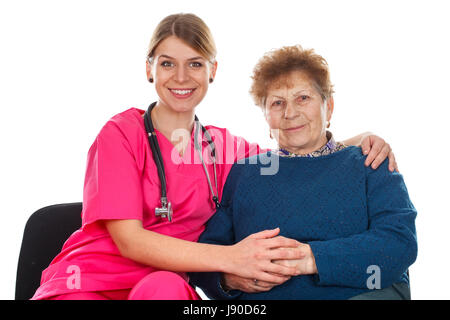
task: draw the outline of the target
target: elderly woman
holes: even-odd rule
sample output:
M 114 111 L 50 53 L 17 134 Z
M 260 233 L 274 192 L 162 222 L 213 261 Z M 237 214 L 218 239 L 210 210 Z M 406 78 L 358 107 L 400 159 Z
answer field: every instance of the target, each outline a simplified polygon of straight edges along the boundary
M 255 67 L 251 92 L 257 105 L 261 106 L 273 137 L 278 141 L 279 149 L 247 159 L 246 163 L 235 164 L 230 172 L 225 185 L 220 209 L 213 215 L 199 241 L 212 244 L 233 244 L 258 231 L 279 227 L 283 236 L 297 240 L 303 253 L 303 259 L 276 262 L 285 265 L 295 265 L 299 273 L 280 285 L 218 273 L 199 273 L 191 275 L 191 281 L 202 289 L 212 299 L 237 299 L 407 299 L 409 294 L 408 267 L 415 261 L 417 254 L 415 223 L 416 211 L 409 198 L 402 176 L 398 173 L 387 170 L 387 160 L 378 171 L 364 166 L 365 157 L 359 148 L 337 143 L 328 129 L 334 108 L 333 93 L 326 61 L 312 50 L 305 50 L 296 45 L 272 51 L 265 55 Z M 263 173 L 268 166 L 269 159 L 272 174 Z

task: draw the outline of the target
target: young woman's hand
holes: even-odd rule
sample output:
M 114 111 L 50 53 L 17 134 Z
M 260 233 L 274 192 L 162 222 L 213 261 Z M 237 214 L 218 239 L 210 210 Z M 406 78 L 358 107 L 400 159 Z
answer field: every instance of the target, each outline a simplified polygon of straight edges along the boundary
M 395 169 L 395 171 L 399 172 L 397 163 L 393 152 L 389 144 L 382 138 L 377 136 L 370 132 L 365 132 L 342 142 L 345 143 L 343 144 L 357 146 L 362 148 L 363 154 L 367 156 L 365 163 L 366 167 L 370 165 L 373 169 L 377 169 L 380 164 L 387 158 L 389 159 L 389 169 L 392 173 Z
M 363 152 L 367 157 L 365 163 L 366 167 L 370 165 L 373 169 L 377 169 L 380 164 L 387 158 L 389 159 L 389 169 L 392 173 L 395 169 L 395 171 L 399 172 L 395 157 L 389 144 L 382 138 L 370 133 L 364 134 L 361 142 L 361 147 Z
M 286 281 L 286 277 L 293 276 L 298 274 L 296 267 L 274 263 L 275 260 L 296 260 L 304 257 L 304 252 L 300 249 L 298 241 L 280 236 L 277 236 L 280 230 L 277 228 L 272 230 L 267 230 L 256 233 L 249 236 L 238 243 L 229 247 L 228 254 L 225 260 L 227 264 L 224 269 L 224 273 L 230 273 L 248 279 L 254 279 L 265 282 L 278 284 Z

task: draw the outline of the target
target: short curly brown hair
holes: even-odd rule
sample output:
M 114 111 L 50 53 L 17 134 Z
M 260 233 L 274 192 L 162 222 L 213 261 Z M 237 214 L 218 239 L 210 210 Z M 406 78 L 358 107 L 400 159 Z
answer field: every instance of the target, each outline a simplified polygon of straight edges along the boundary
M 304 49 L 298 44 L 293 46 L 287 46 L 270 51 L 263 56 L 258 62 L 254 68 L 252 78 L 252 83 L 250 91 L 256 105 L 264 108 L 267 92 L 270 86 L 275 84 L 286 77 L 291 73 L 295 71 L 301 71 L 306 73 L 314 83 L 323 100 L 330 98 L 334 91 L 330 79 L 328 65 L 325 59 L 319 55 L 315 53 L 313 49 Z

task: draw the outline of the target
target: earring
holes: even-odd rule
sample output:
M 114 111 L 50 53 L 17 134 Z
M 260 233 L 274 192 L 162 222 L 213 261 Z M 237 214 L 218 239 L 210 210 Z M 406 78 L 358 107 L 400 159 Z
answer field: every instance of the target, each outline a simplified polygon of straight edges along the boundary
M 273 139 L 272 133 L 270 129 L 269 130 L 269 134 L 271 139 Z
M 149 81 L 151 83 L 153 83 L 154 79 L 153 81 L 153 78 L 149 78 L 148 82 Z
M 209 83 L 211 83 L 215 80 L 212 78 L 211 78 L 209 79 Z

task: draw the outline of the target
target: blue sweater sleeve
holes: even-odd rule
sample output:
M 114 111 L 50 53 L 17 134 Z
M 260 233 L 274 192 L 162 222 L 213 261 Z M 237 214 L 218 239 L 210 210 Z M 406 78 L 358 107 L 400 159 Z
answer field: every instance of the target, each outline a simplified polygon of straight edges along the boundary
M 318 285 L 329 286 L 343 286 L 359 288 L 368 288 L 367 282 L 376 267 L 379 271 L 381 288 L 385 288 L 400 280 L 401 276 L 415 260 L 417 256 L 417 243 L 415 225 L 416 210 L 410 200 L 402 177 L 398 172 L 390 173 L 387 159 L 377 170 L 366 168 L 366 193 L 369 222 L 368 230 L 362 233 L 343 238 L 324 241 L 313 241 L 309 243 L 315 258 L 318 274 L 315 278 Z
M 199 238 L 199 242 L 204 243 L 222 245 L 231 245 L 235 243 L 233 223 L 232 202 L 241 174 L 242 168 L 245 166 L 241 164 L 234 164 L 228 176 L 225 184 L 220 207 L 207 223 L 205 230 Z M 221 276 L 221 272 L 204 272 L 202 273 L 189 273 L 190 283 L 201 288 L 206 295 L 211 299 L 236 299 L 242 292 L 235 290 L 225 292 L 220 284 Z

